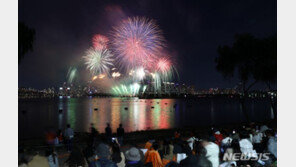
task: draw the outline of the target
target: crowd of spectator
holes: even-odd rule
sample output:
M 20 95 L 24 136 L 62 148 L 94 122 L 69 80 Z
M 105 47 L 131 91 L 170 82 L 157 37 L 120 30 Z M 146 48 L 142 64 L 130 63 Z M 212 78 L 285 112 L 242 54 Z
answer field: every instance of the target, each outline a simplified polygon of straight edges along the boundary
M 277 156 L 277 138 L 275 130 L 265 125 L 260 126 L 253 124 L 236 128 L 212 128 L 205 132 L 185 131 L 176 131 L 171 136 L 167 136 L 161 139 L 156 139 L 152 136 L 149 136 L 146 143 L 141 147 L 136 143 L 125 143 L 124 138 L 125 134 L 123 126 L 120 124 L 114 136 L 108 122 L 104 134 L 100 134 L 96 129 L 93 124 L 91 124 L 89 136 L 86 146 L 83 146 L 76 142 L 73 142 L 75 138 L 73 129 L 68 125 L 64 132 L 59 131 L 56 136 L 55 140 L 63 141 L 65 147 L 69 153 L 67 160 L 63 163 L 59 162 L 59 159 L 54 147 L 51 147 L 43 154 L 39 152 L 30 154 L 32 158 L 28 160 L 23 150 L 19 151 L 19 166 L 24 167 L 40 167 L 44 166 L 53 167 L 65 166 L 74 167 L 159 167 L 210 167 L 255 166 L 276 166 Z

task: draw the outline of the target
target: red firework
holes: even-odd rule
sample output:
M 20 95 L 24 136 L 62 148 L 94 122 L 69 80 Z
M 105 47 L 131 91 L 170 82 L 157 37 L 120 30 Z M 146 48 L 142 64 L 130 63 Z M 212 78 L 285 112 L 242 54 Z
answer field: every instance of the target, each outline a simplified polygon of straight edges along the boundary
M 165 46 L 164 41 L 165 41 L 161 31 L 155 23 L 155 21 L 147 18 L 133 17 L 135 18 L 129 18 L 126 20 L 122 21 L 120 25 L 114 29 L 113 38 L 112 40 L 113 50 L 119 61 L 122 65 L 128 68 L 132 68 L 140 66 L 147 68 L 149 68 L 154 65 L 160 52 L 163 48 Z
M 108 45 L 109 40 L 106 36 L 99 34 L 95 34 L 97 35 L 94 35 L 92 40 L 93 44 L 93 47 L 97 50 L 102 50 L 107 48 L 107 43 Z
M 160 58 L 157 63 L 157 70 L 164 73 L 165 72 L 167 72 L 171 70 L 171 67 L 172 65 L 170 60 L 166 58 Z

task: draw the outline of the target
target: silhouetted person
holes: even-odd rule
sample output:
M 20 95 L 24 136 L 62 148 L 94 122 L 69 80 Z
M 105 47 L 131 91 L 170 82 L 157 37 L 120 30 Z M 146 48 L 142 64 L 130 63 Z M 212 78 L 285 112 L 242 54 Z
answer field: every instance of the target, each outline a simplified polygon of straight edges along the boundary
M 74 132 L 72 128 L 71 129 L 70 124 L 67 124 L 67 127 L 64 134 L 65 136 L 65 141 L 67 146 L 67 150 L 70 151 L 71 151 L 72 147 L 72 141 L 74 137 Z
M 122 124 L 119 124 L 119 127 L 117 129 L 117 135 L 119 144 L 122 145 L 123 143 L 123 139 L 125 132 L 123 126 L 122 128 Z
M 105 129 L 105 134 L 109 141 L 110 140 L 111 140 L 112 135 L 112 131 L 109 123 L 107 123 L 107 127 Z
M 94 144 L 95 140 L 98 138 L 99 134 L 99 133 L 96 128 L 95 128 L 93 123 L 91 123 L 90 132 L 90 140 L 91 144 Z

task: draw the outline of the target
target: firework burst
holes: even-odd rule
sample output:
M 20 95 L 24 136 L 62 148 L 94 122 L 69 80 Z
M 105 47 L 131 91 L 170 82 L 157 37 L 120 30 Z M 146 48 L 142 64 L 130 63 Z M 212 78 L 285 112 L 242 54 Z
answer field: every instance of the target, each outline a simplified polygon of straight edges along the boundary
M 166 58 L 161 58 L 157 61 L 156 66 L 156 71 L 158 71 L 160 73 L 162 81 L 166 82 L 171 80 L 173 78 L 174 74 L 175 71 L 176 73 L 176 71 L 170 59 Z
M 110 67 L 114 66 L 113 65 L 113 56 L 110 51 L 106 49 L 100 50 L 96 50 L 92 48 L 90 49 L 88 49 L 86 53 L 86 56 L 83 57 L 87 66 L 87 68 L 91 71 L 93 75 L 102 74 L 107 73 L 105 74 L 109 74 Z
M 131 69 L 137 66 L 142 66 L 148 68 L 153 65 L 159 53 L 164 46 L 164 38 L 161 31 L 155 23 L 155 21 L 142 17 L 133 17 L 123 21 L 121 23 L 119 26 L 114 28 L 113 36 L 112 41 L 112 48 L 119 61 L 120 64 L 122 64 L 129 69 Z
M 107 45 L 109 41 L 109 40 L 106 36 L 99 34 L 97 34 L 93 36 L 92 41 L 94 49 L 98 50 L 102 50 L 107 49 Z

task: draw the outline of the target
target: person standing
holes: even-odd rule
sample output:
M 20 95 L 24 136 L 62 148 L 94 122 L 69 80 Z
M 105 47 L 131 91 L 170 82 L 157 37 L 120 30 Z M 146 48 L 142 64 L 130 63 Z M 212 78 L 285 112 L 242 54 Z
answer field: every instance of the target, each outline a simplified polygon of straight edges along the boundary
M 70 152 L 72 148 L 72 143 L 74 136 L 74 132 L 72 128 L 71 129 L 70 124 L 67 124 L 67 127 L 64 134 L 65 134 L 65 139 L 67 147 L 67 150 Z
M 117 135 L 119 144 L 122 145 L 123 143 L 123 139 L 125 132 L 123 126 L 122 128 L 122 124 L 119 124 L 119 127 L 117 129 Z
M 107 123 L 107 127 L 105 129 L 105 134 L 108 140 L 111 141 L 112 133 L 112 131 L 109 123 Z

